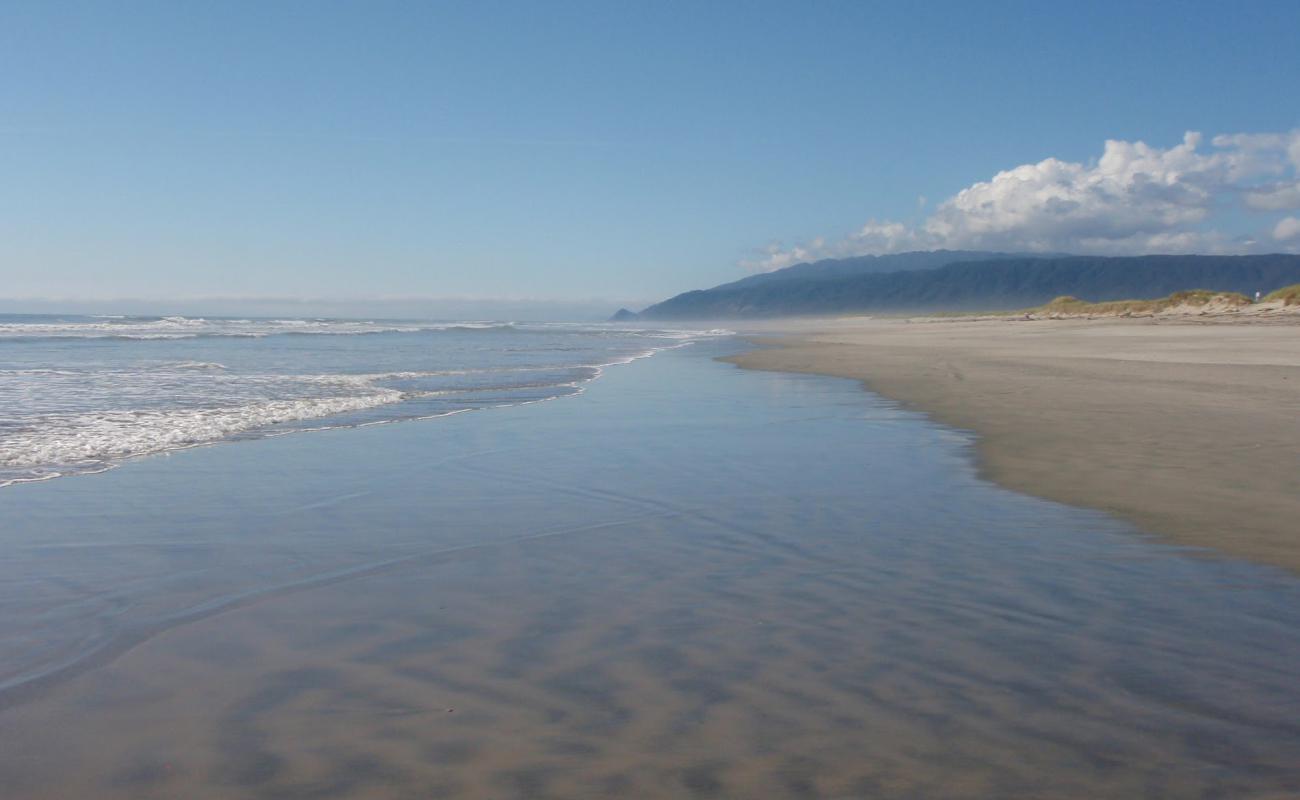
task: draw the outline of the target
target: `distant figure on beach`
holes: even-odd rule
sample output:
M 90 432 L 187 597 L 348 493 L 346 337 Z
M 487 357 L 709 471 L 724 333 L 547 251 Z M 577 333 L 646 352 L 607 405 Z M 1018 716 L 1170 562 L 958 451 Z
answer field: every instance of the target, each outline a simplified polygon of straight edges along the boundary
M 1259 303 L 1261 299 L 1261 293 L 1258 289 L 1255 293 L 1254 297 L 1254 301 L 1255 303 Z

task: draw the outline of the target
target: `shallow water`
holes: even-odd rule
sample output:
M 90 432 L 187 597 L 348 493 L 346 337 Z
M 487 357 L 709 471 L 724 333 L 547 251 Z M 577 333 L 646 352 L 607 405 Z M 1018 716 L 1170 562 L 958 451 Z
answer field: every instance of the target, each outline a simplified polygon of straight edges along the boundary
M 702 343 L 612 370 L 579 398 L 431 420 L 232 444 L 133 461 L 114 472 L 11 487 L 0 493 L 0 657 L 8 687 L 0 693 L 0 797 L 34 797 L 1172 797 L 1282 798 L 1300 792 L 1300 581 L 1283 572 L 1165 547 L 1108 518 L 1001 491 L 974 476 L 966 437 L 899 410 L 840 379 L 745 372 L 710 359 L 734 344 Z
M 472 410 L 548 400 L 578 393 L 607 366 L 628 362 L 717 332 L 556 323 L 369 321 L 330 319 L 256 319 L 0 315 L 0 486 L 110 469 L 128 458 L 227 440 L 449 415 Z

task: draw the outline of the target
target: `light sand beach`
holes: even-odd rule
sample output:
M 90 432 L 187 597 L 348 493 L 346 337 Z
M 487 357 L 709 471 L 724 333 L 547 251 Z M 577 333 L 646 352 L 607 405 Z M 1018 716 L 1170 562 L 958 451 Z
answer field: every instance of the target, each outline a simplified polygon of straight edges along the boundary
M 976 433 L 983 474 L 1009 488 L 1068 504 L 1108 511 L 1174 542 L 1300 571 L 1300 315 L 1277 314 L 1089 319 L 885 319 L 855 318 L 767 322 L 747 329 L 772 346 L 729 359 L 746 368 L 838 375 L 862 380 L 869 389 L 949 425 Z

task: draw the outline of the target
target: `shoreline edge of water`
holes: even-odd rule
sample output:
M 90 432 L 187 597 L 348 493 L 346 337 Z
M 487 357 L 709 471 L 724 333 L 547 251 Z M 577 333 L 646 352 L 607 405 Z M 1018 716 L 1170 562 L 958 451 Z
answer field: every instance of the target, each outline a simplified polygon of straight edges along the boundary
M 1066 504 L 1108 512 L 1170 542 L 1300 572 L 1300 342 L 1300 326 L 1246 321 L 1156 320 L 842 319 L 772 321 L 745 326 L 739 331 L 763 347 L 721 360 L 749 369 L 820 374 L 860 380 L 865 388 L 946 425 L 974 433 L 978 468 L 984 477 L 1012 490 Z

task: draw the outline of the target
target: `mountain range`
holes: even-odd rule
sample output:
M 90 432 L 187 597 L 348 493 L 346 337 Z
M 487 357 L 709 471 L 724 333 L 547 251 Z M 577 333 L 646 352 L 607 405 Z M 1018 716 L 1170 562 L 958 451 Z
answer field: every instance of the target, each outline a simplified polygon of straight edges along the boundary
M 689 291 L 653 305 L 636 314 L 623 308 L 615 318 L 657 320 L 742 318 L 853 313 L 1005 310 L 1038 306 L 1062 295 L 1073 295 L 1093 302 L 1162 296 L 1187 289 L 1240 292 L 1249 296 L 1300 282 L 1300 255 L 1286 254 L 1224 256 L 1212 255 L 1152 255 L 1121 257 L 1011 254 L 973 251 L 930 251 L 824 260 L 798 264 L 703 290 Z

